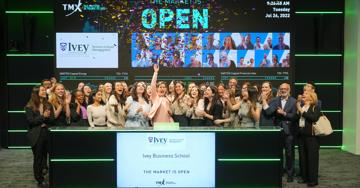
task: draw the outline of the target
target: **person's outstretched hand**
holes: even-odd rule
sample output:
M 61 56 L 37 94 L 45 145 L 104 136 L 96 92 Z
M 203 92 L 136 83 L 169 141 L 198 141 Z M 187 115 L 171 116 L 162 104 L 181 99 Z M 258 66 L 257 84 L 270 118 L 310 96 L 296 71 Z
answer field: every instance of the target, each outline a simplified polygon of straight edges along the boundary
M 158 72 L 159 70 L 159 65 L 158 64 L 154 64 L 153 66 L 154 72 Z

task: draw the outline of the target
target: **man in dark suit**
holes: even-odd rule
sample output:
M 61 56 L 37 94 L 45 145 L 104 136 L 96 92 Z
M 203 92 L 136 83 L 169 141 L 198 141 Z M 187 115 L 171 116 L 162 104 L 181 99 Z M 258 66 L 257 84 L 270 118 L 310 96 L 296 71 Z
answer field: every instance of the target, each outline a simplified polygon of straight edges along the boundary
M 279 96 L 275 100 L 275 104 L 277 109 L 275 115 L 275 125 L 282 127 L 282 131 L 284 139 L 285 157 L 285 162 L 286 160 L 285 166 L 286 172 L 288 176 L 287 179 L 288 182 L 292 182 L 294 173 L 295 154 L 294 149 L 294 140 L 296 133 L 296 124 L 294 120 L 296 113 L 296 99 L 290 96 L 290 85 L 286 83 L 282 83 L 279 88 Z

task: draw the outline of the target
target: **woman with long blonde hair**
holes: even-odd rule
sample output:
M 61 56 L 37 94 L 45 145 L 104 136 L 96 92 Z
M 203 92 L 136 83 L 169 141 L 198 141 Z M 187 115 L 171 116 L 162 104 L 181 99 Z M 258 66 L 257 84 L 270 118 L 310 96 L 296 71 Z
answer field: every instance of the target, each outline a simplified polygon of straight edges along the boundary
M 319 138 L 313 134 L 313 124 L 319 120 L 321 114 L 316 93 L 311 91 L 306 91 L 308 92 L 304 92 L 304 96 L 300 97 L 297 102 L 297 116 L 299 120 L 299 137 L 298 141 L 299 149 L 300 167 L 301 177 L 299 183 L 307 183 L 310 187 L 318 185 L 319 156 Z M 301 106 L 302 102 L 305 105 Z
M 65 89 L 64 85 L 60 83 L 56 83 L 53 88 L 51 94 L 49 98 L 49 102 L 53 107 L 54 108 L 55 124 L 57 126 L 61 126 L 70 125 L 70 117 L 71 113 L 70 108 L 71 99 L 71 95 L 69 91 L 65 91 Z

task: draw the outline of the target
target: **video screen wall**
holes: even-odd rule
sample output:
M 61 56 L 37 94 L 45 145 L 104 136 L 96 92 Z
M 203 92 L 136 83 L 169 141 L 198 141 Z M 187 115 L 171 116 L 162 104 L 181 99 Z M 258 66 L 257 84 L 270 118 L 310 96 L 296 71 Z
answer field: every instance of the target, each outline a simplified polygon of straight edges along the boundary
M 132 68 L 145 68 L 150 67 L 154 64 L 158 64 L 162 67 L 177 68 L 227 68 L 231 67 L 235 68 L 253 68 L 290 67 L 290 33 L 132 33 L 131 53 L 132 55 L 131 64 Z
M 152 64 L 159 64 L 161 68 L 158 80 L 177 80 L 216 83 L 214 82 L 225 81 L 232 77 L 242 80 L 257 81 L 269 80 L 273 82 L 291 82 L 295 63 L 291 61 L 294 53 L 293 44 L 294 34 L 291 30 L 293 13 L 292 5 L 289 0 L 280 1 L 260 0 L 234 0 L 230 1 L 214 0 L 177 0 L 173 1 L 165 0 L 134 0 L 130 1 L 112 0 L 56 0 L 55 5 L 56 43 L 56 74 L 60 80 L 73 87 L 79 80 L 88 83 L 103 83 L 107 81 L 126 80 L 130 83 L 140 80 L 150 82 L 153 71 Z

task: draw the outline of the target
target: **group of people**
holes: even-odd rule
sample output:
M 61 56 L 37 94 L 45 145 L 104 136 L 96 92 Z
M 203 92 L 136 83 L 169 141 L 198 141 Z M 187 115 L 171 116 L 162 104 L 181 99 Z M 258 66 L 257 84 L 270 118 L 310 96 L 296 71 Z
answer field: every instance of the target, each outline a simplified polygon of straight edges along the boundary
M 263 68 L 280 67 L 290 67 L 290 48 L 289 43 L 290 37 L 290 33 L 248 33 L 244 34 L 238 33 L 198 33 L 194 34 L 186 33 L 133 33 L 132 49 L 132 68 L 150 67 L 154 64 L 158 64 L 162 67 L 177 68 L 234 68 L 259 67 Z M 272 44 L 272 37 L 273 35 L 278 37 L 277 43 Z M 252 40 L 256 35 L 256 41 Z
M 283 131 L 286 155 L 286 170 L 288 177 L 288 181 L 293 181 L 294 171 L 294 140 L 298 139 L 301 174 L 301 182 L 307 182 L 309 186 L 317 185 L 319 150 L 319 141 L 312 131 L 312 124 L 319 119 L 321 105 L 317 98 L 314 85 L 309 83 L 304 86 L 304 92 L 296 99 L 290 96 L 290 84 L 284 82 L 275 93 L 270 82 L 264 81 L 260 87 L 245 81 L 238 89 L 238 82 L 235 78 L 230 79 L 227 86 L 221 83 L 216 86 L 191 82 L 187 86 L 181 81 L 172 81 L 168 86 L 165 82 L 157 80 L 159 69 L 159 65 L 153 65 L 154 72 L 150 85 L 143 82 L 137 82 L 129 86 L 123 81 L 115 82 L 114 86 L 110 83 L 100 84 L 96 90 L 81 82 L 73 92 L 66 90 L 63 84 L 56 82 L 56 78 L 43 80 L 42 85 L 33 88 L 30 99 L 25 108 L 27 119 L 29 123 L 29 135 L 34 155 L 34 171 L 35 179 L 41 184 L 44 180 L 43 172 L 46 167 L 46 159 L 48 148 L 48 128 L 52 126 L 77 126 L 100 127 L 149 127 L 158 122 L 178 122 L 180 126 L 218 126 L 240 128 L 255 128 L 261 126 L 280 126 Z

